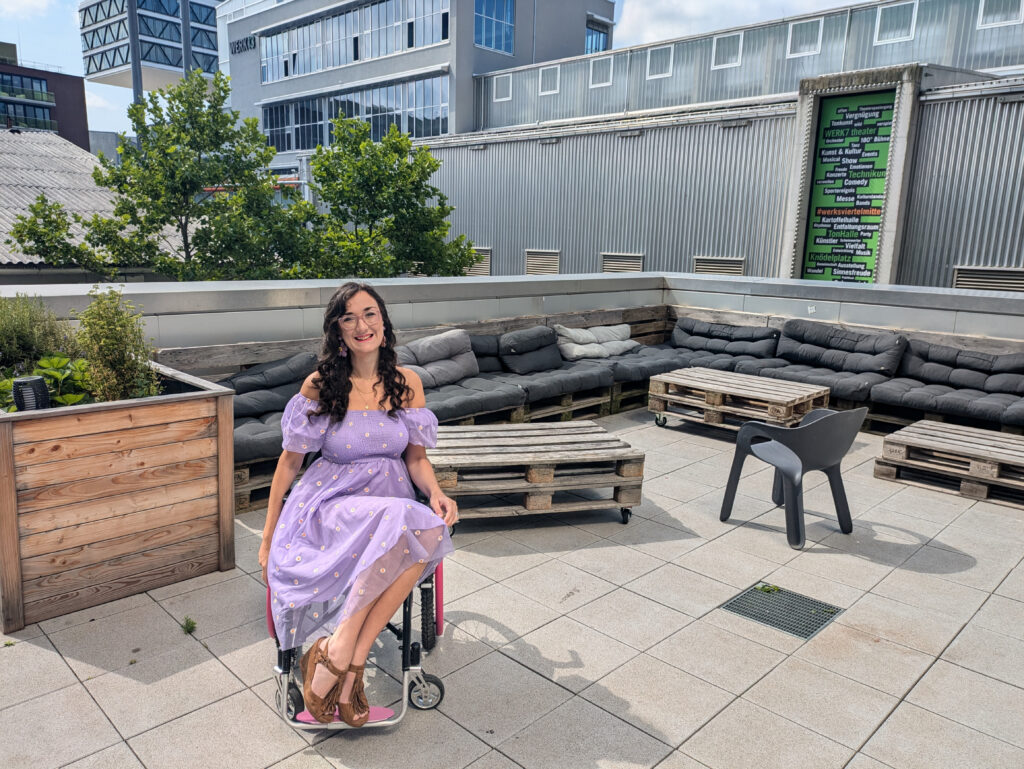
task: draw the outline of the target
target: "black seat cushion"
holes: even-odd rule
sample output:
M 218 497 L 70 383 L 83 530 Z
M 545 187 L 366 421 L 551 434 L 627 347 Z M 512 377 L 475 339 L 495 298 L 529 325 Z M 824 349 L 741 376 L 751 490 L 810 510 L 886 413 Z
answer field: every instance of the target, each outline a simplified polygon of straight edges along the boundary
M 891 333 L 866 333 L 854 331 L 835 325 L 792 318 L 786 322 L 778 342 L 776 356 L 790 363 L 851 373 L 877 373 L 889 378 L 895 376 L 907 344 L 907 338 Z
M 234 397 L 234 418 L 245 417 L 259 417 L 270 412 L 283 411 L 289 400 L 300 391 L 303 383 L 304 377 L 297 380 L 275 387 L 247 392 Z
M 259 390 L 264 390 L 297 381 L 301 384 L 309 374 L 316 370 L 317 354 L 310 352 L 302 352 L 286 358 L 256 365 L 217 383 L 235 390 L 238 395 Z
M 559 368 L 564 362 L 557 346 L 557 335 L 553 328 L 545 326 L 536 326 L 502 334 L 498 341 L 499 356 L 504 367 L 510 371 L 523 375 L 541 371 L 548 371 Z
M 832 369 L 796 364 L 777 367 L 764 367 L 758 373 L 762 376 L 828 387 L 833 398 L 862 402 L 868 400 L 873 386 L 888 379 L 884 374 L 869 372 L 836 371 Z M 740 362 L 736 370 L 743 374 L 742 367 L 752 362 Z M 755 365 L 759 361 L 752 361 Z
M 278 456 L 282 450 L 282 435 L 281 420 L 284 412 L 278 411 L 265 414 L 259 418 L 245 417 L 234 420 L 234 459 L 235 463 Z
M 780 332 L 776 329 L 765 326 L 745 326 L 720 323 L 711 323 L 687 317 L 680 317 L 677 321 L 671 337 L 674 347 L 711 354 L 725 353 L 734 356 L 743 355 L 755 358 L 769 358 L 774 356 Z
M 498 355 L 498 343 L 499 335 L 470 335 L 471 347 L 473 352 L 477 359 L 480 372 L 493 372 L 502 371 L 501 361 Z

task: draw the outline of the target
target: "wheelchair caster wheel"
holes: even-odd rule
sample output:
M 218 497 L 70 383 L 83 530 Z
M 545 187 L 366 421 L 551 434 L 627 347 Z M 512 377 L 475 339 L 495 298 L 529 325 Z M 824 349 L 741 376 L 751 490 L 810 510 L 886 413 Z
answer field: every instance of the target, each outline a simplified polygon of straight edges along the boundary
M 305 709 L 304 701 L 300 689 L 293 683 L 288 685 L 287 698 L 287 708 L 286 712 L 287 716 L 290 720 L 295 720 L 296 716 Z M 281 693 L 279 688 L 275 696 L 275 703 L 279 713 L 281 710 Z
M 660 414 L 655 414 L 654 421 L 657 427 L 665 427 L 667 424 L 667 419 L 664 415 Z
M 620 512 L 623 525 L 624 524 L 628 524 L 632 514 L 630 508 L 621 508 Z
M 444 686 L 440 678 L 434 675 L 422 673 L 423 683 L 417 684 L 410 688 L 409 701 L 412 706 L 421 710 L 427 710 L 435 708 L 440 704 L 444 696 Z

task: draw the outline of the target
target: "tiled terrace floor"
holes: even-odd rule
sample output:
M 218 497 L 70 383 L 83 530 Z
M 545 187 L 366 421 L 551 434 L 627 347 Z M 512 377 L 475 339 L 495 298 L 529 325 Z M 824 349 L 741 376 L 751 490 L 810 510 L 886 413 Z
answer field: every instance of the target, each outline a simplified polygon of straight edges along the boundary
M 732 452 L 732 436 L 691 427 L 655 428 L 642 410 L 605 419 L 606 427 L 647 451 L 646 501 L 626 527 L 614 511 L 551 519 L 464 521 L 454 535 L 458 552 L 446 563 L 447 632 L 423 667 L 444 677 L 448 695 L 438 711 L 412 712 L 394 730 L 306 736 L 293 732 L 271 710 L 273 645 L 266 636 L 256 554 L 262 513 L 238 519 L 238 568 L 29 627 L 0 648 L 0 767 L 33 767 L 308 769 L 426 766 L 448 769 L 536 769 L 849 767 L 853 768 L 1024 767 L 1024 513 L 872 478 L 872 459 L 880 451 L 881 438 L 861 434 L 847 462 L 844 478 L 856 519 L 853 535 L 840 535 L 820 473 L 807 478 L 808 544 L 801 553 L 787 547 L 782 514 L 769 503 L 771 473 L 751 459 L 732 521 L 719 523 L 717 511 Z M 715 608 L 760 579 L 842 606 L 846 611 L 808 643 Z M 367 676 L 372 703 L 397 699 L 398 658 L 392 643 L 382 648 Z M 187 614 L 198 622 L 194 638 L 183 634 L 178 624 Z

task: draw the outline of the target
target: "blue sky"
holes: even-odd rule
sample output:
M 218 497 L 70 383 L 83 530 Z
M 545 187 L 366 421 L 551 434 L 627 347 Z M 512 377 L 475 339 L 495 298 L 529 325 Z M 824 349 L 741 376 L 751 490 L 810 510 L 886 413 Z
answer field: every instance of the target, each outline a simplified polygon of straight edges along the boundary
M 801 14 L 845 4 L 838 0 L 663 0 L 617 0 L 616 9 L 615 48 Z M 77 12 L 78 0 L 0 0 L 0 41 L 17 43 L 21 59 L 60 68 L 64 73 L 82 75 L 83 71 Z M 120 131 L 128 130 L 126 110 L 131 98 L 131 89 L 87 83 L 85 83 L 90 129 Z

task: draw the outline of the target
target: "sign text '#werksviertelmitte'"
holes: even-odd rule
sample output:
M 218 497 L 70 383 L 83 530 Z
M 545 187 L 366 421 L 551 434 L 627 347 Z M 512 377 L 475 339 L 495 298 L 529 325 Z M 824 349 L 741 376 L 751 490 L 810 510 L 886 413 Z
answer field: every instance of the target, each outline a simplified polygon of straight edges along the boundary
M 895 91 L 886 91 L 821 98 L 815 151 L 808 226 L 802 274 L 804 278 L 821 280 L 874 282 L 877 253 L 885 190 Z

